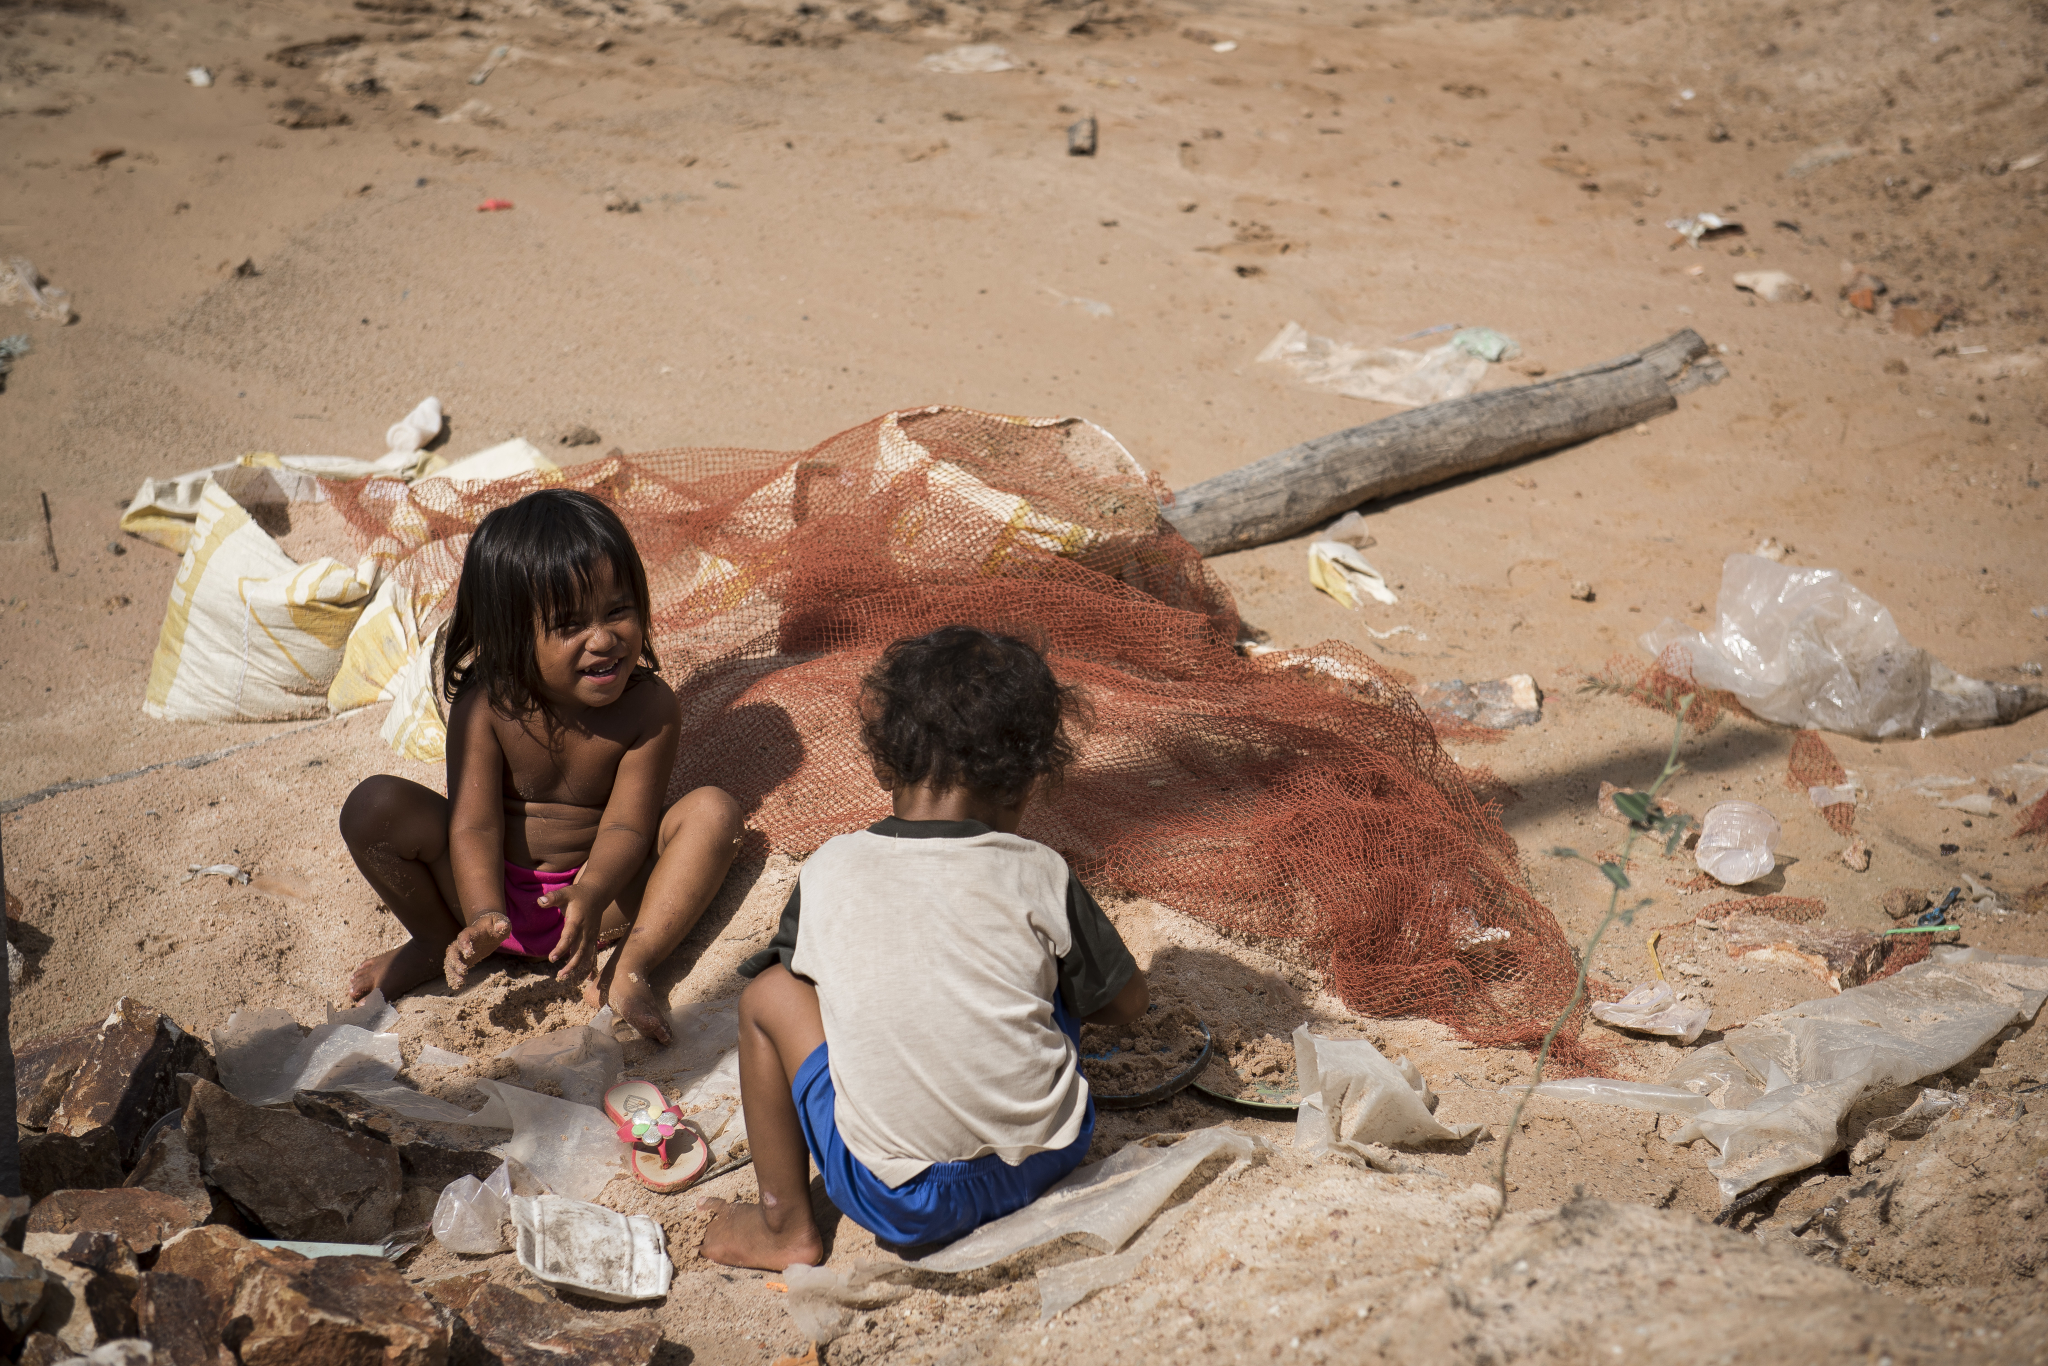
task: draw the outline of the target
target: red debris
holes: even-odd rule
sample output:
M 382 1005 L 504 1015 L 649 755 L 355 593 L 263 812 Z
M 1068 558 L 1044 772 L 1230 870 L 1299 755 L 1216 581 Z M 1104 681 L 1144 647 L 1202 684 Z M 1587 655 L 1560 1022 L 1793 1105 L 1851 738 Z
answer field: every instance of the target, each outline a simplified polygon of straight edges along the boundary
M 478 212 L 491 212 L 514 209 L 513 201 L 495 198 L 488 198 L 478 205 Z

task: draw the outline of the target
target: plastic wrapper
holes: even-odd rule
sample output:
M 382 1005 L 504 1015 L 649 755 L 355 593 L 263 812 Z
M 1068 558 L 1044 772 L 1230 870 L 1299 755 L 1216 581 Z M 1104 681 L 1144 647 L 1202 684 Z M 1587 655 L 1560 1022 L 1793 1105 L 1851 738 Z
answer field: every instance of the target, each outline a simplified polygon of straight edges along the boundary
M 373 991 L 361 1005 L 340 1011 L 329 1008 L 327 1021 L 307 1032 L 286 1011 L 273 1008 L 236 1012 L 211 1036 L 223 1086 L 238 1099 L 261 1106 L 283 1103 L 301 1090 L 331 1090 L 392 1082 L 403 1062 L 398 1036 L 382 1032 L 397 1021 L 397 1012 L 386 1004 L 380 992 Z
M 616 1126 L 599 1110 L 496 1081 L 484 1080 L 475 1083 L 491 1097 L 467 1122 L 476 1126 L 512 1130 L 511 1138 L 495 1152 L 520 1164 L 552 1193 L 579 1201 L 594 1198 L 613 1177 L 625 1172 L 626 1146 L 618 1139 Z
M 1259 1140 L 1221 1125 L 1197 1131 L 1168 1146 L 1129 1145 L 1104 1161 L 1078 1167 L 1027 1207 L 987 1224 L 941 1250 L 909 1265 L 922 1270 L 955 1273 L 976 1270 L 1058 1238 L 1072 1236 L 1089 1246 L 1111 1254 L 1122 1248 L 1159 1210 L 1178 1187 L 1206 1161 L 1223 1156 L 1245 1164 L 1264 1146 Z
M 1258 362 L 1286 362 L 1306 384 L 1355 397 L 1404 406 L 1420 406 L 1471 394 L 1487 370 L 1487 360 L 1452 342 L 1421 353 L 1396 347 L 1364 347 L 1313 335 L 1291 321 L 1257 357 Z
M 555 1086 L 563 1098 L 578 1105 L 600 1107 L 605 1093 L 616 1083 L 623 1066 L 623 1047 L 610 1032 L 613 1016 L 609 1005 L 600 1010 L 590 1025 L 558 1029 L 522 1042 L 498 1056 L 516 1067 L 521 1083 L 534 1090 L 544 1083 Z
M 1312 585 L 1345 606 L 1355 609 L 1360 608 L 1366 596 L 1387 605 L 1397 604 L 1398 598 L 1387 586 L 1384 576 L 1351 545 L 1332 539 L 1320 539 L 1311 543 L 1308 551 L 1310 580 Z
M 1645 1034 L 1676 1038 L 1687 1045 L 1695 1042 L 1706 1028 L 1711 1013 L 1706 1007 L 1682 1002 L 1675 991 L 1666 981 L 1639 984 L 1618 1002 L 1596 1002 L 1589 1008 L 1594 1018 L 1615 1027 Z
M 2048 704 L 2048 692 L 2015 685 L 1996 685 L 1959 675 L 1905 640 L 1888 609 L 1850 584 L 1839 570 L 1797 568 L 1748 554 L 1735 554 L 1725 561 L 1714 629 L 1696 633 L 1669 619 L 1641 641 L 1654 654 L 1675 643 L 1687 646 L 1694 678 L 1703 686 L 1732 693 L 1757 716 L 1786 725 L 1819 728 L 1869 739 L 1930 735 L 2009 722 Z
M 512 1194 L 509 1166 L 503 1164 L 482 1183 L 472 1176 L 459 1177 L 442 1190 L 433 1215 L 431 1227 L 434 1239 L 457 1253 L 476 1255 L 500 1253 L 508 1247 L 502 1226 L 509 1217 Z
M 1843 1120 L 1865 1095 L 1918 1081 L 1960 1063 L 2013 1022 L 2031 1020 L 2048 997 L 2048 959 L 2004 956 L 1940 945 L 1930 958 L 1884 980 L 1765 1015 L 1688 1056 L 1659 1087 L 1596 1078 L 1543 1083 L 1537 1094 L 1688 1114 L 1691 1121 L 1667 1137 L 1676 1144 L 1707 1138 L 1720 1152 L 1708 1162 L 1725 1204 L 1766 1181 L 1819 1164 L 1841 1148 Z
M 515 1248 L 521 1267 L 548 1285 L 618 1304 L 666 1297 L 673 1273 L 662 1225 L 646 1215 L 627 1216 L 585 1201 L 554 1195 L 512 1196 L 508 1204 L 516 1231 Z
M 1706 812 L 1695 852 L 1697 866 L 1725 885 L 1738 886 L 1764 876 L 1775 868 L 1775 852 L 1783 827 L 1766 807 L 1740 800 L 1717 803 Z
M 1375 1165 L 1385 1165 L 1385 1158 L 1369 1148 L 1463 1139 L 1478 1131 L 1480 1124 L 1445 1125 L 1433 1116 L 1437 1100 L 1408 1058 L 1390 1061 L 1368 1040 L 1331 1040 L 1312 1035 L 1304 1025 L 1293 1033 L 1297 1072 L 1303 1096 L 1297 1114 L 1293 1145 L 1304 1152 L 1343 1151 Z
M 1135 1275 L 1168 1232 L 1179 1223 L 1191 1207 L 1184 1204 L 1162 1213 L 1124 1252 L 1072 1262 L 1040 1270 L 1035 1277 L 1041 1299 L 1040 1322 L 1048 1320 L 1100 1290 L 1122 1283 Z
M 840 1271 L 799 1264 L 788 1267 L 783 1276 L 788 1291 L 784 1304 L 797 1328 L 813 1343 L 827 1344 L 846 1333 L 855 1311 L 878 1308 L 911 1293 L 908 1287 L 891 1284 L 879 1278 L 900 1269 L 898 1264 L 868 1262 Z

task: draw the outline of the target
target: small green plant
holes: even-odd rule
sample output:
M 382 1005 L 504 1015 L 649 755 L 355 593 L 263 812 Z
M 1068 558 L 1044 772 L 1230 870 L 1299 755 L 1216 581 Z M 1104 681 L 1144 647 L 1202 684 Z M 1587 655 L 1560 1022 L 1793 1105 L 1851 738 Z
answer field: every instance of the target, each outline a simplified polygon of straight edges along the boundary
M 1633 889 L 1626 872 L 1632 850 L 1640 839 L 1650 835 L 1663 839 L 1665 856 L 1674 854 L 1696 820 L 1689 816 L 1665 814 L 1656 802 L 1659 794 L 1683 768 L 1678 756 L 1687 720 L 1697 698 L 1689 693 L 1673 700 L 1676 722 L 1670 748 L 1660 775 L 1647 790 L 1615 792 L 1612 799 L 1617 809 L 1629 820 L 1629 832 L 1617 860 L 1600 862 L 1563 845 L 1550 850 L 1554 857 L 1584 862 L 1597 868 L 1610 884 L 1610 904 L 1580 954 L 1573 994 L 1544 1037 L 1530 1082 L 1518 1099 L 1502 1139 L 1495 1183 L 1500 1197 L 1493 1216 L 1497 1221 L 1505 1211 L 1508 1191 L 1507 1176 L 1510 1153 L 1526 1103 L 1540 1083 L 1555 1039 L 1585 998 L 1589 966 L 1605 933 L 1615 924 L 1630 925 L 1637 913 L 1652 904 L 1652 898 L 1642 897 L 1624 908 L 1621 897 Z

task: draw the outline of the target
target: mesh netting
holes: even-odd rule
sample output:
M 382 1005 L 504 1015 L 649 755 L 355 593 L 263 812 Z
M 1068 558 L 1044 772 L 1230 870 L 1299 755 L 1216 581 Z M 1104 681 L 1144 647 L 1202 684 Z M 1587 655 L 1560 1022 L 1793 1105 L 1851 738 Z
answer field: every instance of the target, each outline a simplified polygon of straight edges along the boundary
M 1695 680 L 1690 653 L 1685 643 L 1671 643 L 1649 664 L 1632 655 L 1610 657 L 1599 674 L 1588 676 L 1583 683 L 1587 690 L 1621 695 L 1641 705 L 1677 717 L 1681 700 L 1689 695 L 1693 698 L 1685 722 L 1696 735 L 1712 729 L 1726 713 L 1749 715 L 1732 693 L 1703 687 Z
M 2048 794 L 2045 794 L 2023 813 L 2014 832 L 2016 837 L 2048 833 Z
M 429 623 L 445 615 L 469 530 L 485 512 L 547 482 L 588 490 L 618 509 L 647 563 L 654 599 L 654 644 L 685 712 L 671 797 L 708 783 L 732 791 L 775 849 L 798 854 L 888 813 L 856 735 L 856 683 L 890 641 L 955 622 L 1032 633 L 1062 678 L 1085 688 L 1095 715 L 1064 788 L 1029 812 L 1023 831 L 1064 854 L 1085 879 L 1155 900 L 1230 931 L 1295 942 L 1349 1007 L 1371 1015 L 1425 1015 L 1482 1044 L 1533 1046 L 1570 999 L 1577 963 L 1551 914 L 1524 889 L 1515 843 L 1445 750 L 1402 680 L 1337 642 L 1246 659 L 1233 648 L 1240 624 L 1229 592 L 1158 513 L 1160 492 L 1116 441 L 1086 422 L 1012 420 L 947 408 L 880 418 L 798 454 L 709 448 L 609 458 L 555 475 L 464 485 L 377 480 L 329 486 L 329 495 Z M 1558 1040 L 1565 1069 L 1588 1062 L 1572 1023 Z
M 1848 782 L 1848 775 L 1820 733 L 1815 730 L 1801 730 L 1795 738 L 1787 765 L 1787 786 L 1803 793 L 1816 786 L 1835 787 Z M 1821 815 L 1832 830 L 1846 838 L 1853 832 L 1855 802 L 1835 802 L 1819 808 Z

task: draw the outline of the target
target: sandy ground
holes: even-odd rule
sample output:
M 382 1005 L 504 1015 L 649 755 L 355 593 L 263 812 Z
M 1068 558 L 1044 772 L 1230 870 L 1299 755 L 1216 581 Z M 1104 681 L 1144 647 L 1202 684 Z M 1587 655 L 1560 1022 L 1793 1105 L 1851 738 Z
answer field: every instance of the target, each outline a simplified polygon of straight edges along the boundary
M 2047 401 L 2048 285 L 2047 18 L 2038 6 L 1493 6 L 1208 4 L 748 6 L 127 3 L 0 4 L 0 256 L 26 256 L 78 306 L 70 327 L 0 315 L 35 342 L 0 392 L 0 833 L 33 973 L 16 998 L 17 1040 L 85 1022 L 129 992 L 205 1032 L 245 1005 L 282 1005 L 313 1021 L 355 963 L 398 933 L 350 868 L 333 817 L 352 784 L 378 770 L 440 780 L 382 747 L 374 711 L 307 726 L 169 726 L 139 708 L 175 556 L 117 534 L 115 516 L 140 481 L 260 450 L 376 456 L 383 429 L 429 392 L 451 411 L 451 455 L 520 434 L 565 457 L 686 445 L 804 446 L 885 410 L 933 402 L 1094 418 L 1178 487 L 1392 409 L 1306 389 L 1254 356 L 1283 324 L 1373 344 L 1448 322 L 1495 326 L 1525 348 L 1488 386 L 1604 359 L 1690 326 L 1721 348 L 1731 376 L 1645 428 L 1364 509 L 1400 605 L 1349 612 L 1307 587 L 1302 539 L 1216 559 L 1246 618 L 1278 646 L 1346 639 L 1424 681 L 1532 672 L 1548 695 L 1541 725 L 1457 754 L 1499 774 L 1533 887 L 1579 940 L 1606 904 L 1599 875 L 1541 851 L 1620 847 L 1592 801 L 1600 781 L 1647 782 L 1670 739 L 1664 717 L 1578 685 L 1666 615 L 1704 623 L 1724 556 L 1775 536 L 1798 564 L 1844 568 L 1953 668 L 1999 682 L 2032 681 L 2048 657 Z M 1876 853 L 1861 875 L 1835 858 L 1844 842 L 1784 780 L 1790 732 L 1734 719 L 1688 742 L 1673 800 L 1696 813 L 1726 794 L 1769 804 L 1786 828 L 1779 866 L 1758 889 L 1826 899 L 1830 924 L 1882 928 L 1884 889 L 1952 886 L 1965 871 L 2017 904 L 2048 879 L 2048 854 L 2004 816 L 1967 818 L 1906 786 L 1932 774 L 1973 780 L 2048 746 L 2048 714 L 2009 728 L 1915 743 L 1831 742 L 1869 789 L 1856 828 Z M 1452 1118 L 1505 1124 L 1500 1086 L 1528 1073 L 1528 1056 L 1471 1049 L 1428 1022 L 1355 1020 L 1283 946 L 1247 944 L 1100 888 L 1152 971 L 1249 1028 L 1362 1032 L 1418 1061 Z M 1516 1143 L 1517 1212 L 1588 1195 L 1711 1215 L 1717 1203 L 1699 1154 L 1657 1140 L 1647 1119 L 1538 1103 Z M 1716 1031 L 1825 989 L 1789 968 L 1741 969 L 1682 926 L 1719 895 L 1689 890 L 1690 860 L 1637 856 L 1656 905 L 1601 947 L 1593 973 L 1622 988 L 1647 976 L 1646 937 L 1703 968 Z M 801 1344 L 759 1281 L 694 1259 L 697 1215 L 665 1205 L 683 1288 L 660 1313 L 678 1360 L 756 1361 Z M 728 995 L 734 963 L 769 932 L 791 868 L 748 862 L 668 973 L 676 1003 Z M 1038 1351 L 1015 1285 L 984 1286 L 901 1312 L 842 1353 L 937 1357 L 958 1338 Z M 465 998 L 414 997 L 400 1032 L 443 1040 L 464 1014 L 475 1057 L 588 1013 L 537 982 L 494 979 Z M 1224 1121 L 1267 1137 L 1279 1163 L 1210 1196 L 1224 1238 L 1288 1170 L 1284 1126 L 1192 1096 L 1104 1122 L 1101 1144 Z M 1069 1356 L 1144 1295 L 1201 1294 L 1194 1250 L 1059 1321 Z M 1001 41 L 1026 69 L 971 77 L 921 71 L 920 58 L 970 40 Z M 2040 915 L 1967 918 L 1969 943 L 2048 953 Z M 255 742 L 224 760 L 19 804 L 48 787 Z M 1661 1077 L 1679 1050 L 1593 1030 L 1625 1075 Z M 1663 222 L 1703 209 L 1741 218 L 1747 234 L 1692 251 Z M 1807 303 L 1760 304 L 1731 275 L 1782 268 L 1813 287 Z M 2041 1080 L 2038 1027 L 1972 1069 Z M 1498 1148 L 1430 1155 L 1452 1190 L 1484 1178 Z M 1875 315 L 1837 298 L 1845 260 L 1887 281 Z M 255 869 L 249 887 L 182 876 L 217 860 Z M 1064 128 L 1097 117 L 1100 154 L 1068 157 Z M 1194 1347 L 1249 1350 L 1228 1313 Z M 1948 321 L 1918 337 L 1888 313 L 1896 303 Z M 1856 1181 L 1839 1158 L 1802 1201 Z M 872 1253 L 841 1223 L 834 1264 Z M 424 1278 L 457 1260 L 432 1248 L 412 1267 Z M 481 86 L 468 79 L 498 45 L 511 50 Z M 602 445 L 556 444 L 584 424 Z

